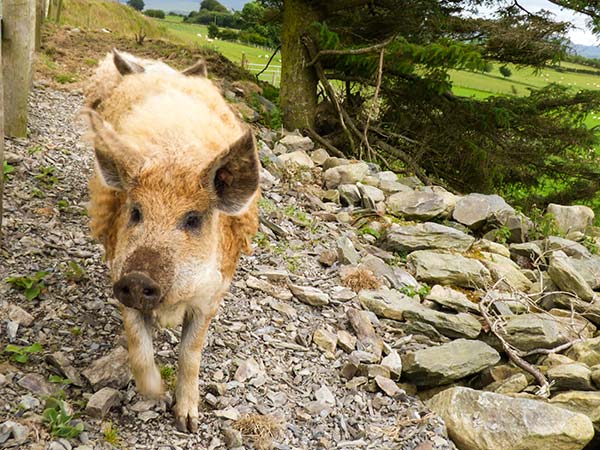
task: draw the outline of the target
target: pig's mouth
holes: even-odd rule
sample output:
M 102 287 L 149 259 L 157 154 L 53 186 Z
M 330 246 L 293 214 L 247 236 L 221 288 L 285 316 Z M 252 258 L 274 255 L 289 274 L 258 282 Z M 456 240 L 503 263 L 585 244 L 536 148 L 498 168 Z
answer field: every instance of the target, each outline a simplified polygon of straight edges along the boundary
M 114 295 L 124 306 L 144 311 L 149 311 L 157 307 L 163 299 L 164 295 L 158 283 L 157 283 L 145 273 L 137 271 L 133 271 L 123 276 L 114 284 L 113 289 Z

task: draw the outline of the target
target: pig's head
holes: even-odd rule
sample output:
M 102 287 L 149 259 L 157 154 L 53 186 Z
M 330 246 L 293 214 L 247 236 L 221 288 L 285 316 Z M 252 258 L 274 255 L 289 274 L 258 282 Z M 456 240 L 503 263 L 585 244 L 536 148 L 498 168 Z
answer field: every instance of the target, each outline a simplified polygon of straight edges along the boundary
M 214 295 L 223 285 L 220 269 L 221 253 L 230 250 L 220 244 L 219 215 L 239 215 L 244 213 L 257 191 L 259 182 L 258 162 L 253 136 L 249 129 L 237 140 L 231 144 L 226 144 L 216 158 L 207 164 L 175 157 L 151 158 L 120 135 L 94 111 L 86 110 L 92 130 L 96 161 L 96 171 L 101 181 L 120 201 L 120 208 L 112 219 L 113 236 L 110 261 L 114 293 L 117 299 L 126 306 L 146 311 L 162 306 L 169 306 L 194 297 Z

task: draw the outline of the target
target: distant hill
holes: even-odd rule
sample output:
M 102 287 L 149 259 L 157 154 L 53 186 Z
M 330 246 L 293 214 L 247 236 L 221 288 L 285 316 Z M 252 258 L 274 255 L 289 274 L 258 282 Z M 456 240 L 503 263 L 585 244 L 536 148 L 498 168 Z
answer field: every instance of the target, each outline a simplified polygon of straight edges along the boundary
M 95 29 L 106 28 L 122 35 L 132 35 L 142 30 L 148 38 L 167 38 L 169 34 L 166 28 L 131 8 L 116 2 L 93 0 L 63 0 L 63 7 L 60 22 L 65 25 L 82 28 L 91 28 Z
M 160 9 L 166 11 L 166 12 L 173 11 L 184 13 L 188 13 L 193 10 L 198 10 L 201 2 L 201 0 L 144 0 L 146 9 Z M 223 5 L 231 9 L 237 10 L 241 10 L 244 4 L 249 2 L 249 0 L 219 0 Z M 119 0 L 123 3 L 126 3 L 126 0 Z
M 600 59 L 600 47 L 596 46 L 588 46 L 584 45 L 572 44 L 572 48 L 575 54 L 588 58 Z

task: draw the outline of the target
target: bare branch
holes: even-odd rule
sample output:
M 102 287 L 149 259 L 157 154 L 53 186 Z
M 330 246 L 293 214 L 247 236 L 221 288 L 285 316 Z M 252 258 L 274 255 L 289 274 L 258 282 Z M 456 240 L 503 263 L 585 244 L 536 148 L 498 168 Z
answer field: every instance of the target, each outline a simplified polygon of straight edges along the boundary
M 309 67 L 315 64 L 320 57 L 328 55 L 355 55 L 373 53 L 381 49 L 383 49 L 392 42 L 396 35 L 392 35 L 387 39 L 383 42 L 366 47 L 359 48 L 353 49 L 329 50 L 321 50 L 317 52 L 314 56 L 311 56 L 311 60 L 308 64 Z

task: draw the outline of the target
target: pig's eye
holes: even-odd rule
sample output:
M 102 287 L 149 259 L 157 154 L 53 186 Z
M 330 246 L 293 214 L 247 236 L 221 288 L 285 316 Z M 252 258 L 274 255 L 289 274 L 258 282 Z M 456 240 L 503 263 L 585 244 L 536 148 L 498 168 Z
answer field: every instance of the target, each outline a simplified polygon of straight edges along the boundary
M 199 212 L 195 211 L 191 211 L 186 213 L 182 221 L 182 229 L 190 231 L 196 231 L 201 227 L 202 223 L 202 218 Z
M 130 214 L 130 225 L 134 225 L 139 224 L 142 220 L 142 213 L 140 207 L 136 205 L 135 205 L 131 207 Z

